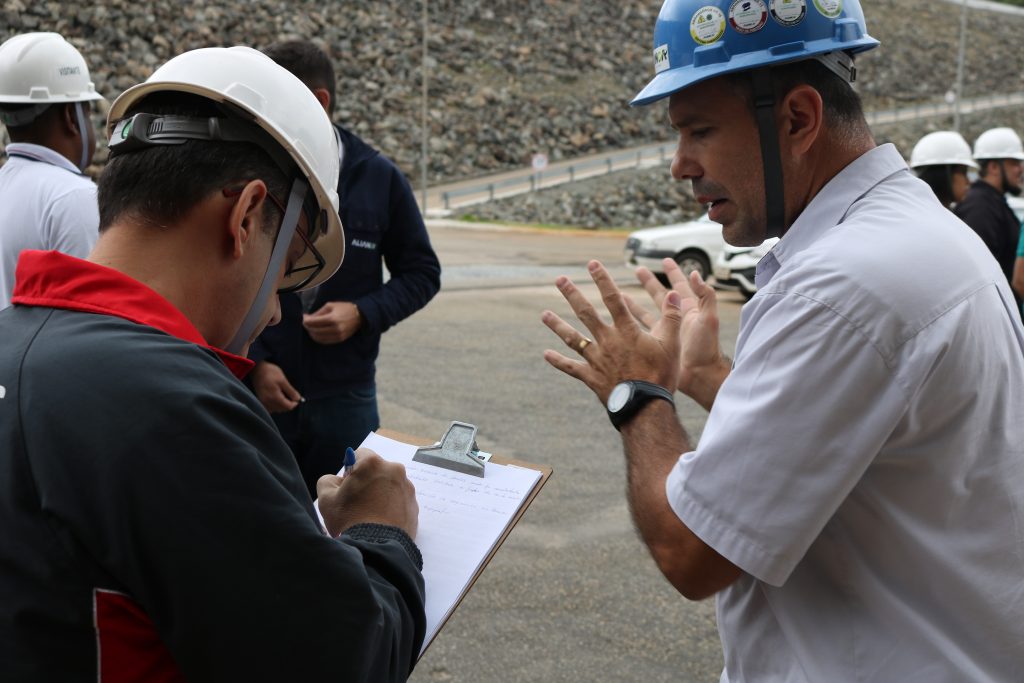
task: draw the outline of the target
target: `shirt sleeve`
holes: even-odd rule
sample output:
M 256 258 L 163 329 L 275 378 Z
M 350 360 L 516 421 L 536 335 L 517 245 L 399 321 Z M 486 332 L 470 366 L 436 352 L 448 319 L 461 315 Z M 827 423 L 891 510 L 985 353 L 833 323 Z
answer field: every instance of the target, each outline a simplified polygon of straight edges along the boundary
M 697 449 L 682 456 L 665 483 L 670 505 L 684 524 L 709 545 L 747 573 L 774 586 L 781 586 L 870 464 L 906 410 L 906 394 L 875 345 L 853 324 L 823 304 L 800 295 L 763 292 L 749 304 L 748 338 L 741 337 L 733 371 L 720 389 Z
M 426 228 L 409 184 L 397 168 L 392 168 L 391 177 L 389 223 L 383 238 L 382 253 L 390 278 L 382 287 L 354 301 L 365 319 L 367 331 L 380 334 L 425 306 L 440 288 L 440 263 L 430 243 Z
M 90 253 L 98 238 L 98 230 L 99 222 L 96 186 L 75 189 L 65 193 L 53 201 L 47 209 L 45 221 L 46 227 L 46 241 L 45 248 L 57 251 L 80 258 L 85 258 Z
M 1019 257 L 1024 258 L 1024 229 L 1022 229 L 1018 243 L 1016 255 Z M 1024 224 L 1022 224 L 1022 228 L 1024 228 Z
M 91 444 L 89 452 L 66 460 L 62 469 L 43 473 L 43 497 L 54 504 L 51 512 L 144 609 L 188 681 L 339 680 L 365 682 L 405 681 L 412 669 L 425 633 L 424 586 L 416 550 L 400 530 L 356 528 L 338 540 L 322 535 L 293 458 L 269 419 L 239 383 L 197 371 L 194 362 L 185 362 L 177 375 L 151 368 L 152 381 L 129 372 L 135 384 L 149 385 L 148 410 L 126 411 L 120 422 L 108 412 L 95 429 L 118 434 L 116 440 L 88 431 L 76 440 Z M 120 405 L 120 396 L 104 396 Z M 106 442 L 106 452 L 94 445 Z

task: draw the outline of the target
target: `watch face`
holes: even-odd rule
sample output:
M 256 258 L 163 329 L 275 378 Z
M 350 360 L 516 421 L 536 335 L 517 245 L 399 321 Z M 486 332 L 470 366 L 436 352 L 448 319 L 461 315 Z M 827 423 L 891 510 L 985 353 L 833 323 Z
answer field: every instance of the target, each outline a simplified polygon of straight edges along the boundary
M 623 408 L 627 402 L 632 392 L 632 386 L 628 383 L 620 383 L 614 387 L 607 400 L 607 409 L 611 412 L 617 412 Z

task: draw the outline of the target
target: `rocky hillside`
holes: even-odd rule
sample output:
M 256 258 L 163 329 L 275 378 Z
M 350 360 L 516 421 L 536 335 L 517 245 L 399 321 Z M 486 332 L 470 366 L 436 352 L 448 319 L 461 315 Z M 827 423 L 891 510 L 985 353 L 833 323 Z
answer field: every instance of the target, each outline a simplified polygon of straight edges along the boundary
M 523 165 L 535 151 L 543 151 L 555 159 L 668 138 L 663 106 L 633 111 L 625 102 L 649 77 L 651 32 L 660 2 L 649 0 L 429 0 L 429 154 L 431 183 Z M 327 48 L 338 66 L 339 118 L 392 157 L 409 173 L 419 178 L 422 5 L 402 0 L 344 0 L 337 2 L 249 0 L 215 4 L 185 0 L 140 3 L 116 0 L 73 3 L 50 1 L 0 0 L 0 40 L 23 31 L 54 30 L 70 38 L 85 54 L 100 92 L 109 99 L 150 74 L 155 67 L 178 52 L 202 46 L 244 44 L 259 46 L 284 38 L 311 38 Z M 869 109 L 936 99 L 954 83 L 959 7 L 935 0 L 863 0 L 871 31 L 886 47 L 861 59 L 861 90 Z M 1024 52 L 1018 48 L 1024 19 L 972 11 L 965 95 L 1024 90 Z
M 656 0 L 429 0 L 429 103 L 431 183 L 522 165 L 532 153 L 542 151 L 557 159 L 668 137 L 663 107 L 631 111 L 626 101 L 649 78 L 651 29 L 660 3 Z M 345 0 L 337 2 L 266 0 L 234 0 L 225 2 L 96 0 L 90 3 L 0 0 L 0 39 L 25 31 L 56 31 L 70 38 L 85 53 L 99 91 L 109 99 L 141 80 L 176 52 L 209 45 L 264 45 L 283 38 L 310 38 L 328 49 L 338 65 L 339 119 L 382 148 L 408 173 L 418 172 L 420 140 L 422 4 L 400 0 Z M 869 108 L 932 99 L 944 93 L 954 82 L 958 7 L 934 0 L 863 0 L 869 29 L 886 47 L 861 59 L 861 90 Z M 1022 18 L 975 11 L 972 15 L 967 94 L 1024 90 L 1024 51 L 1019 47 L 1024 25 Z

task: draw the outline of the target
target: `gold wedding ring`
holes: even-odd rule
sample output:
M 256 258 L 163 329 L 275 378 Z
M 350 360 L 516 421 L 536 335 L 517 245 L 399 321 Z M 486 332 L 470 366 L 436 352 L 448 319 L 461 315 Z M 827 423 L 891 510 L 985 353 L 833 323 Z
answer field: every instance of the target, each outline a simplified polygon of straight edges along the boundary
M 577 349 L 579 353 L 582 353 L 587 346 L 592 343 L 591 339 L 584 337 L 578 342 Z

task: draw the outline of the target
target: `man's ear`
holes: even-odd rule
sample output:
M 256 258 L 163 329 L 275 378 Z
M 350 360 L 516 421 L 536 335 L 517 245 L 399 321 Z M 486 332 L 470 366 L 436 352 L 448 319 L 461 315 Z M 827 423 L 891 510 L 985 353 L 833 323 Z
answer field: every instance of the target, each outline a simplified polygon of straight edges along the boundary
M 75 136 L 83 133 L 79 129 L 79 124 L 77 115 L 75 109 L 77 104 L 73 103 L 65 103 L 60 105 L 60 120 L 62 132 L 69 136 Z
M 253 236 L 263 228 L 263 212 L 264 204 L 267 200 L 268 191 L 264 182 L 258 178 L 248 182 L 237 197 L 228 214 L 228 235 L 232 257 L 236 259 L 240 258 L 247 248 L 251 247 Z
M 330 118 L 330 108 L 331 94 L 325 87 L 312 88 L 313 94 L 320 103 L 324 110 Z
M 818 91 L 809 85 L 801 84 L 791 89 L 783 99 L 780 108 L 780 130 L 784 141 L 788 142 L 787 147 L 794 156 L 803 156 L 820 137 L 823 126 L 824 109 L 822 97 Z

